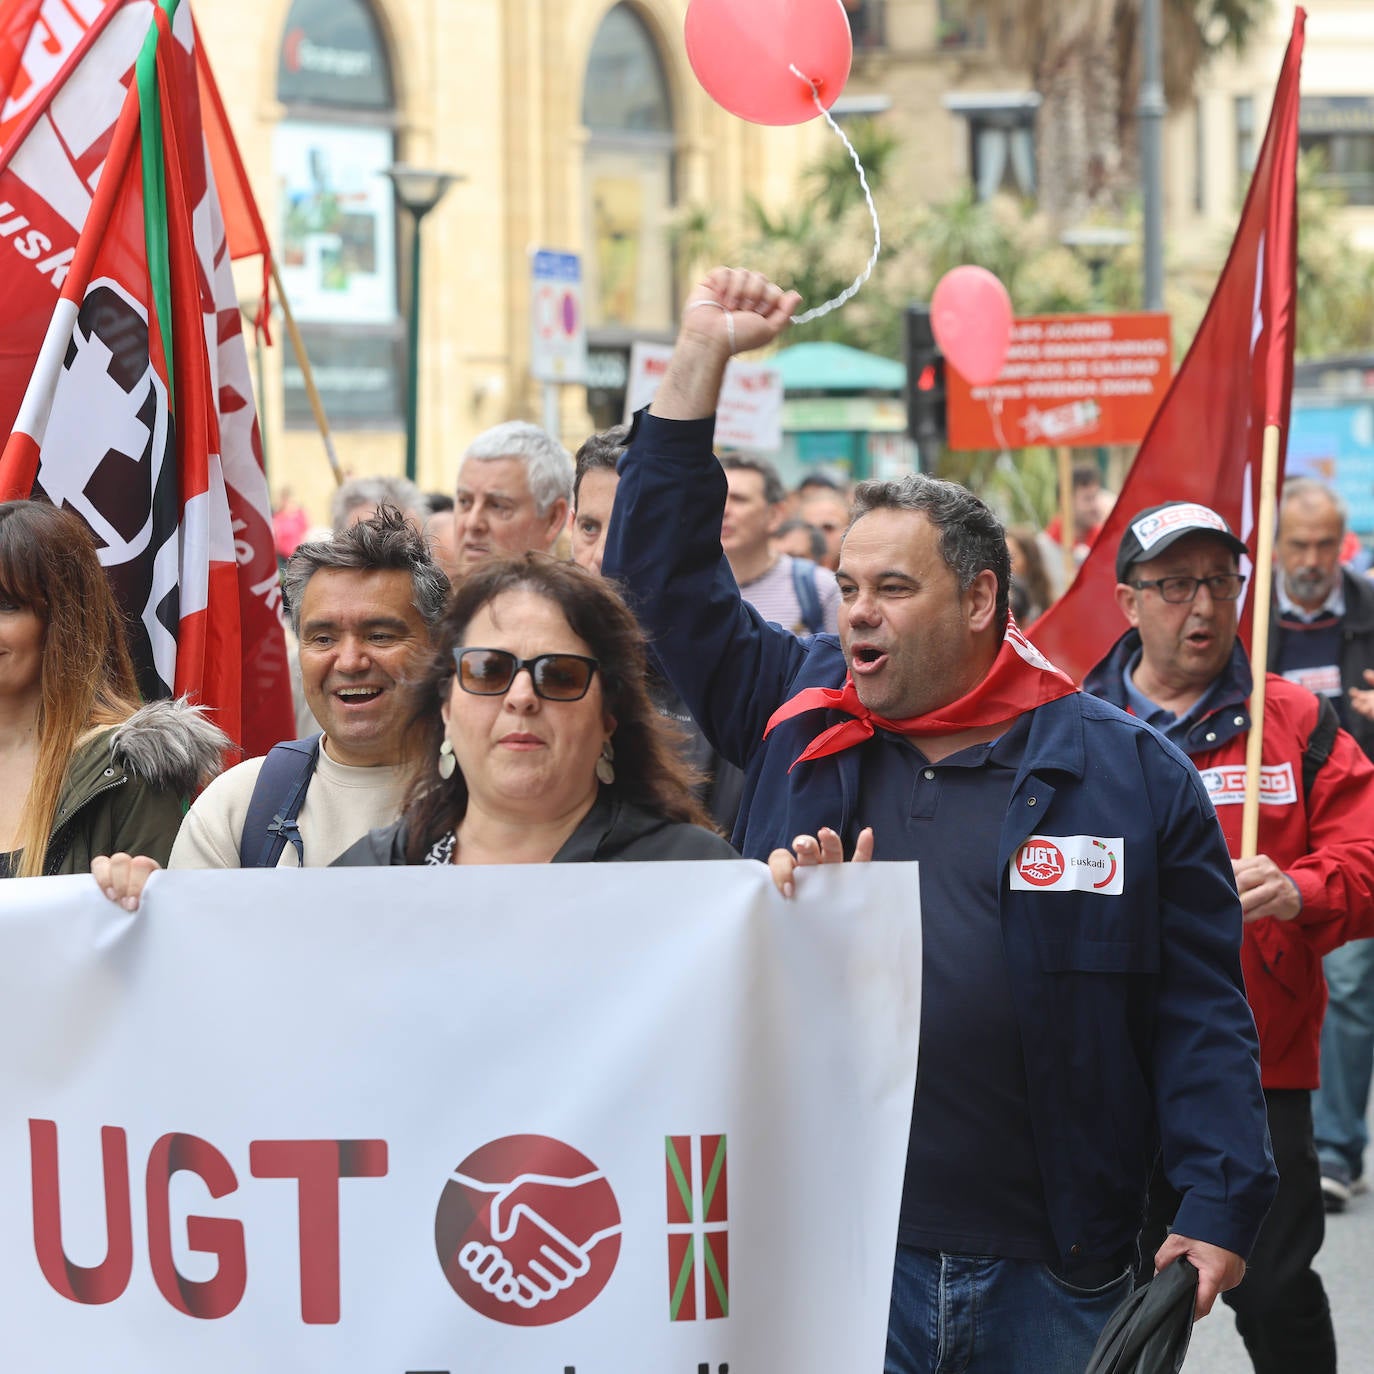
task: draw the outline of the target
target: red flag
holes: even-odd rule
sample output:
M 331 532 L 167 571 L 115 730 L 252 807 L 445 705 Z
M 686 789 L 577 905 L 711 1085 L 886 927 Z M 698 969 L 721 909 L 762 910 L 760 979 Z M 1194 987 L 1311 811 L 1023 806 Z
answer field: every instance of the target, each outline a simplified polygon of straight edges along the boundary
M 44 0 L 10 0 L 9 4 L 0 8 L 0 105 L 5 105 L 15 96 L 22 98 L 31 79 L 23 70 L 23 59 Z M 17 90 L 16 83 L 22 81 Z
M 31 12 L 26 7 L 4 8 L 3 28 L 22 52 L 0 108 L 0 247 L 7 243 L 15 252 L 0 254 L 0 296 L 5 302 L 5 325 L 0 334 L 0 435 L 9 435 L 89 212 L 94 187 L 107 154 L 122 100 L 150 14 L 144 6 L 141 25 L 131 26 L 125 0 L 81 7 L 90 13 L 89 22 L 57 0 L 43 0 L 38 18 L 22 33 Z M 56 110 L 52 97 L 60 87 L 71 97 Z
M 258 256 L 262 258 L 262 286 L 255 323 L 265 341 L 270 345 L 270 243 L 200 34 L 197 28 L 195 36 L 195 51 L 201 110 L 208 156 L 223 215 L 229 254 L 232 259 Z
M 1292 389 L 1296 267 L 1296 172 L 1298 141 L 1299 80 L 1306 13 L 1299 7 L 1275 93 L 1271 114 L 1233 244 L 1199 331 L 1144 439 L 1115 506 L 1071 587 L 1060 601 L 1030 627 L 1027 634 L 1050 659 L 1080 681 L 1127 628 L 1115 599 L 1115 556 L 1122 533 L 1133 516 L 1146 507 L 1173 500 L 1197 501 L 1219 512 L 1255 553 L 1263 431 L 1268 424 L 1280 427 L 1279 483 L 1281 479 Z M 1249 643 L 1250 603 L 1248 595 L 1240 626 L 1244 642 Z
M 126 0 L 0 0 L 0 149 L 8 143 L 16 125 L 32 107 L 44 102 L 117 10 L 122 9 Z M 147 12 L 141 20 L 146 27 Z
M 79 514 L 96 537 L 102 563 L 128 616 L 141 688 L 147 696 L 186 693 L 216 710 L 218 723 L 254 755 L 294 732 L 267 495 L 236 295 L 201 130 L 192 25 L 185 4 L 173 10 L 116 0 L 114 18 L 75 57 L 0 155 L 0 203 L 8 203 L 36 252 L 0 261 L 13 314 L 0 361 L 0 410 L 14 425 L 0 461 L 0 497 L 40 495 Z M 21 405 L 13 384 L 20 365 L 28 375 Z

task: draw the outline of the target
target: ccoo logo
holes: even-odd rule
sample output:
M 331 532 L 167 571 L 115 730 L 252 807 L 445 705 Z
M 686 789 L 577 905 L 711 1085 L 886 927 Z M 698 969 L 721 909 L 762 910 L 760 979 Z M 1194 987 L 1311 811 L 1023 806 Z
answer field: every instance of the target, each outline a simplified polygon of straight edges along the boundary
M 603 1172 L 580 1152 L 557 1140 L 540 1135 L 516 1135 L 488 1142 L 462 1161 L 441 1193 L 435 1224 L 436 1249 L 447 1280 L 461 1298 L 476 1311 L 495 1320 L 517 1326 L 542 1326 L 565 1320 L 585 1308 L 603 1290 L 615 1267 L 620 1249 L 621 1219 L 616 1198 Z
M 1063 853 L 1057 846 L 1039 836 L 1022 846 L 1015 860 L 1018 873 L 1028 883 L 1036 887 L 1050 886 L 1064 876 L 1065 869 Z

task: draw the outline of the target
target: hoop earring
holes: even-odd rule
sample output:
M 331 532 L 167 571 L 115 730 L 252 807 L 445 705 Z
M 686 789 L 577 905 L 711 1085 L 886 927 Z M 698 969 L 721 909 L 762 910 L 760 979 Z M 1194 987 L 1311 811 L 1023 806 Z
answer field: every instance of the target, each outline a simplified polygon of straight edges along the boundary
M 602 750 L 595 766 L 595 774 L 600 783 L 608 786 L 613 784 L 616 776 L 614 766 L 614 750 L 609 737 L 603 744 Z
M 452 745 L 447 737 L 442 742 L 440 748 L 437 769 L 439 776 L 446 781 L 452 778 L 456 770 L 457 764 Z

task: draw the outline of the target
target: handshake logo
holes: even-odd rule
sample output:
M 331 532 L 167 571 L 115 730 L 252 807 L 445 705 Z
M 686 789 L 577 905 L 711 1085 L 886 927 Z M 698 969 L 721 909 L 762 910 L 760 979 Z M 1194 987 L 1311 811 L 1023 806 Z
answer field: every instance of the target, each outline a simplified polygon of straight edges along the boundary
M 618 1259 L 622 1226 L 618 1205 L 604 1173 L 574 1148 L 546 1136 L 517 1135 L 493 1141 L 476 1150 L 460 1164 L 443 1190 L 436 1215 L 435 1237 L 439 1258 L 448 1282 L 469 1306 L 486 1316 L 513 1326 L 541 1326 L 565 1320 L 592 1303 L 608 1282 Z

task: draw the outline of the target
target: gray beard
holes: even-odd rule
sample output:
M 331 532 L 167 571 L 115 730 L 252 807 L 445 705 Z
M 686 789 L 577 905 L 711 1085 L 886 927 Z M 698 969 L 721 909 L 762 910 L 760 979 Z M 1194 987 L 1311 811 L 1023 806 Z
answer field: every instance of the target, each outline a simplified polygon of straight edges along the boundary
M 1290 597 L 1301 605 L 1312 607 L 1320 605 L 1326 598 L 1334 585 L 1334 578 L 1329 580 L 1320 573 L 1305 574 L 1301 573 L 1285 573 L 1285 585 Z

